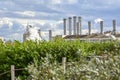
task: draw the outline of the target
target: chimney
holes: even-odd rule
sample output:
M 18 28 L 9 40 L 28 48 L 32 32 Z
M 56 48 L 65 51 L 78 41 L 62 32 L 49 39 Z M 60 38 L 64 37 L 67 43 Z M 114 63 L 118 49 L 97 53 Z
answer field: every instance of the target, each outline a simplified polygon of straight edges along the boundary
M 78 22 L 82 23 L 81 22 L 81 19 L 83 18 L 79 16 L 78 18 Z
M 81 23 L 77 22 L 77 35 L 79 35 L 80 31 L 79 33 L 80 28 L 79 30 L 80 26 L 80 24 Z
M 113 20 L 113 35 L 116 35 L 116 20 Z
M 69 35 L 72 35 L 72 18 L 71 17 L 68 18 L 69 20 L 68 24 L 69 28 Z
M 103 29 L 103 21 L 100 21 L 100 27 L 101 31 L 100 29 L 100 34 L 104 34 Z
M 38 33 L 41 38 L 41 30 L 39 28 Z
M 64 17 L 63 21 L 64 31 L 64 35 L 66 35 L 66 19 Z
M 53 40 L 52 39 L 52 30 L 49 30 L 49 41 Z
M 88 21 L 88 35 L 91 35 L 91 21 Z
M 79 16 L 78 18 L 79 26 L 79 34 L 82 35 L 82 19 L 81 21 L 82 17 Z
M 76 16 L 73 16 L 73 23 L 74 35 L 76 35 L 76 26 L 77 28 L 76 23 Z

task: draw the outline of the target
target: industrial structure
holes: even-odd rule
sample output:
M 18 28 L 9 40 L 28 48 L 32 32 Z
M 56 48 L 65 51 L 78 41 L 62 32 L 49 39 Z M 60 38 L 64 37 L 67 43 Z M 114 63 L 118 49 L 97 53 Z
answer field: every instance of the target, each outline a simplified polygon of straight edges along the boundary
M 113 29 L 110 31 L 104 31 L 104 22 L 103 20 L 99 21 L 100 29 L 100 31 L 96 33 L 92 33 L 92 22 L 90 21 L 88 21 L 88 32 L 87 34 L 83 34 L 82 31 L 83 26 L 82 25 L 82 17 L 78 16 L 78 17 L 76 16 L 72 16 L 74 17 L 68 17 L 68 19 L 66 18 L 63 19 L 63 35 L 56 35 L 54 38 L 52 35 L 52 30 L 49 30 L 49 41 L 53 40 L 56 37 L 60 37 L 66 40 L 75 40 L 77 39 L 87 41 L 99 41 L 114 40 L 118 40 L 116 39 L 120 40 L 120 33 L 117 33 L 116 29 L 117 25 L 116 20 L 113 20 L 112 23 Z M 39 40 L 41 41 L 42 40 L 41 36 L 41 32 L 40 29 L 36 29 L 34 28 L 30 25 L 28 25 L 26 30 L 24 34 L 23 35 L 23 41 L 30 40 L 34 40 L 32 41 Z
M 116 23 L 116 20 L 113 20 L 113 24 L 112 22 L 113 26 L 113 30 L 104 32 L 104 22 L 102 21 L 99 22 L 100 26 L 100 33 L 91 33 L 92 27 L 91 21 L 88 21 L 88 34 L 83 35 L 82 32 L 82 17 L 78 17 L 74 16 L 72 17 L 68 17 L 68 21 L 65 17 L 63 20 L 64 37 L 63 38 L 67 40 L 73 40 L 77 39 L 89 41 L 100 41 L 109 40 L 113 40 L 120 39 L 120 33 L 119 35 L 116 31 L 116 25 L 117 27 Z M 67 31 L 68 29 L 68 33 L 67 35 Z M 68 23 L 68 27 L 67 25 Z

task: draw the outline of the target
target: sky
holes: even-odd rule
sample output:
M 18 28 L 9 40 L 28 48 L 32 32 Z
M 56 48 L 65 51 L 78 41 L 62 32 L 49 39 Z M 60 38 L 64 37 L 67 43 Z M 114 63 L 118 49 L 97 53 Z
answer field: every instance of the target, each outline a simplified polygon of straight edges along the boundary
M 52 32 L 53 36 L 58 35 L 63 35 L 63 18 L 69 19 L 67 17 L 80 16 L 82 17 L 82 27 L 83 33 L 87 33 L 88 29 L 87 21 L 92 21 L 92 32 L 99 32 L 100 30 L 99 24 L 94 22 L 97 19 L 102 19 L 104 22 L 104 31 L 111 30 L 112 30 L 112 20 L 115 19 L 117 20 L 117 32 L 119 32 L 120 30 L 120 7 L 120 0 L 0 0 L 0 37 L 4 37 L 5 40 L 18 40 L 22 41 L 23 39 L 23 33 L 25 32 L 27 24 L 29 24 L 35 27 L 37 27 L 41 29 L 42 38 L 45 39 L 49 38 L 48 37 L 48 30 L 52 30 Z

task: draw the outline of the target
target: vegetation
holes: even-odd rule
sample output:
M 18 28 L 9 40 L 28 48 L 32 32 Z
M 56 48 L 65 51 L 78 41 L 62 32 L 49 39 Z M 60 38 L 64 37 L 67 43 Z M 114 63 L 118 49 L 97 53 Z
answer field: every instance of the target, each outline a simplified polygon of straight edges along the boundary
M 81 56 L 79 61 L 71 62 L 67 63 L 66 70 L 65 74 L 64 71 L 64 70 L 62 65 L 56 62 L 55 62 L 51 64 L 51 62 L 49 62 L 49 59 L 51 58 L 47 57 L 42 59 L 43 61 L 40 65 L 36 64 L 38 63 L 38 60 L 36 60 L 31 64 L 28 65 L 27 69 L 30 74 L 32 74 L 26 79 L 35 80 L 44 80 L 42 79 L 47 80 L 119 80 L 120 78 L 120 64 L 119 59 L 120 61 L 120 56 L 114 57 L 111 55 L 109 55 L 109 56 L 101 58 L 99 57 L 94 57 L 90 59 L 92 60 L 87 60 L 82 56 Z M 21 80 L 19 76 L 17 79 L 20 80 Z
M 41 42 L 34 42 L 30 41 L 24 42 L 23 43 L 18 41 L 3 43 L 4 42 L 0 42 L 0 73 L 2 73 L 10 70 L 10 66 L 15 64 L 15 68 L 19 69 L 20 68 L 25 68 L 27 67 L 28 69 L 16 72 L 16 77 L 19 76 L 22 80 L 27 79 L 30 74 L 31 74 L 35 75 L 28 70 L 30 70 L 29 67 L 30 66 L 34 65 L 36 62 L 37 66 L 33 66 L 33 69 L 35 69 L 40 66 L 41 68 L 38 70 L 37 70 L 39 74 L 41 70 L 42 72 L 43 71 L 39 76 L 44 74 L 45 72 L 46 74 L 45 67 L 54 71 L 55 69 L 55 75 L 60 77 L 61 76 L 63 76 L 62 74 L 59 76 L 58 73 L 62 71 L 58 71 L 63 69 L 57 67 L 61 67 L 60 66 L 59 63 L 61 63 L 62 57 L 66 57 L 67 58 L 67 62 L 71 62 L 71 65 L 73 65 L 72 62 L 76 62 L 75 66 L 71 66 L 79 69 L 84 69 L 81 64 L 83 64 L 87 66 L 86 69 L 89 67 L 96 69 L 98 69 L 91 66 L 83 63 L 88 63 L 88 59 L 89 61 L 91 58 L 91 56 L 104 56 L 108 55 L 113 56 L 120 56 L 120 43 L 117 41 L 96 42 L 87 42 L 76 40 L 78 41 L 67 41 L 60 39 L 56 39 L 55 41 L 51 41 L 49 42 L 45 41 Z M 113 72 L 118 75 L 120 75 L 120 70 L 119 72 L 120 67 L 119 62 L 115 60 L 111 56 L 110 60 L 113 59 L 113 61 L 112 63 L 108 63 L 100 64 L 102 65 L 100 66 L 105 65 L 114 63 L 117 64 L 118 64 L 118 67 L 116 66 L 117 69 L 112 69 L 114 70 L 118 70 L 118 72 Z M 8 73 L 1 76 L 0 74 L 0 80 L 9 80 L 10 78 L 10 73 Z M 76 74 L 72 74 L 70 70 L 72 69 L 68 68 L 68 73 L 66 73 L 67 78 L 73 75 L 76 76 L 77 76 L 77 71 L 76 69 Z M 49 66 L 45 65 L 43 64 L 47 64 L 44 61 L 47 56 L 48 58 L 48 54 L 50 58 L 48 59 L 49 61 Z M 113 67 L 111 67 L 107 69 L 105 67 L 106 71 L 111 70 L 111 68 L 115 68 L 114 67 L 114 64 L 113 65 Z M 82 75 L 89 74 L 95 74 L 93 73 L 86 73 Z M 93 63 L 96 67 L 97 63 Z M 99 72 L 100 70 L 101 72 L 102 75 L 103 73 L 100 68 Z M 60 70 L 56 71 L 56 69 L 58 68 Z M 50 80 L 56 80 L 57 78 L 53 79 Z M 56 66 L 54 65 L 58 64 L 58 66 Z M 43 78 L 39 78 L 40 80 Z M 108 78 L 105 80 L 109 80 Z M 59 79 L 61 80 L 62 77 Z M 92 62 L 92 61 L 90 62 L 91 64 Z M 52 73 L 51 77 L 53 75 Z M 64 80 L 66 78 L 62 79 Z M 104 79 L 102 78 L 101 78 L 99 79 Z M 37 76 L 38 74 L 36 74 L 36 75 Z M 105 77 L 104 75 L 103 77 Z M 36 78 L 35 80 L 37 80 Z M 42 66 L 44 67 L 41 67 Z M 78 67 L 79 65 L 79 68 Z

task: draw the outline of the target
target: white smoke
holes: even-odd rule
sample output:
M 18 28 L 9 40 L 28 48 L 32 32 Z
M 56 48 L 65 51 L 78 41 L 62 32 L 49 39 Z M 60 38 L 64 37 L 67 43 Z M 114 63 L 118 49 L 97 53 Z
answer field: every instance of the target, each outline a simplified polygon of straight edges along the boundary
M 42 40 L 40 34 L 39 33 L 39 29 L 36 28 L 31 26 L 32 25 L 28 25 L 25 33 L 24 34 L 24 41 L 29 40 L 35 41 L 38 40 Z
M 104 19 L 98 18 L 93 21 L 96 23 L 100 23 L 100 21 L 104 21 L 102 20 Z

